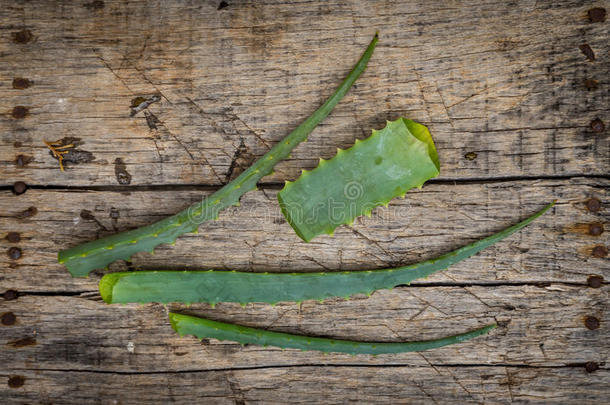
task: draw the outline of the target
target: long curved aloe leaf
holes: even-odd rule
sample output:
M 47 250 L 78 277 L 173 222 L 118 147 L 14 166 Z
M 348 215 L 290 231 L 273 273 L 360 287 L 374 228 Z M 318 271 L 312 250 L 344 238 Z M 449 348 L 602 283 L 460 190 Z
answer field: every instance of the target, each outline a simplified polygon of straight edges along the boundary
M 192 316 L 174 313 L 169 313 L 169 317 L 172 328 L 181 336 L 186 335 L 195 335 L 198 339 L 210 338 L 233 341 L 243 344 L 253 344 L 265 346 L 274 346 L 282 348 L 292 348 L 304 350 L 313 350 L 325 352 L 336 352 L 352 354 L 380 354 L 422 351 L 462 342 L 482 335 L 495 328 L 497 324 L 491 324 L 475 330 L 453 336 L 433 340 L 423 341 L 390 343 L 386 342 L 373 342 L 353 341 L 295 335 L 286 333 L 275 332 L 205 319 Z
M 359 293 L 369 294 L 378 289 L 385 289 L 407 284 L 416 279 L 426 277 L 465 259 L 521 229 L 548 210 L 553 206 L 553 202 L 528 218 L 493 235 L 434 259 L 403 267 L 379 270 L 305 273 L 258 273 L 227 271 L 146 271 L 111 273 L 104 276 L 101 280 L 99 286 L 101 296 L 106 303 L 151 302 L 181 302 L 185 303 L 206 302 L 213 304 L 220 302 L 238 302 L 243 304 L 251 302 L 275 303 L 281 301 L 301 301 L 311 299 L 319 300 L 334 297 L 347 297 Z
M 403 117 L 388 123 L 383 130 L 373 130 L 370 137 L 362 141 L 358 140 L 351 148 L 344 150 L 338 149 L 336 156 L 329 160 L 320 159 L 318 167 L 311 171 L 304 170 L 301 176 L 294 182 L 286 181 L 286 185 L 277 195 L 282 212 L 287 221 L 304 241 L 308 241 L 323 233 L 332 234 L 339 225 L 352 223 L 355 218 L 362 215 L 369 215 L 374 208 L 380 205 L 385 205 L 392 199 L 398 196 L 404 196 L 408 189 L 422 186 L 428 179 L 438 176 L 440 172 L 439 160 L 431 135 L 425 126 Z
M 73 276 L 85 276 L 92 270 L 104 267 L 115 260 L 128 259 L 135 253 L 143 251 L 152 252 L 155 247 L 163 243 L 174 243 L 177 237 L 188 232 L 195 232 L 201 223 L 211 220 L 216 220 L 221 211 L 232 205 L 237 205 L 241 196 L 248 191 L 255 189 L 258 181 L 263 177 L 271 173 L 274 166 L 281 160 L 289 156 L 292 149 L 307 138 L 309 134 L 332 110 L 345 95 L 355 81 L 365 69 L 378 41 L 377 33 L 360 59 L 339 87 L 316 111 L 242 174 L 213 194 L 177 214 L 147 226 L 113 235 L 87 243 L 59 252 L 58 261 L 64 264 Z

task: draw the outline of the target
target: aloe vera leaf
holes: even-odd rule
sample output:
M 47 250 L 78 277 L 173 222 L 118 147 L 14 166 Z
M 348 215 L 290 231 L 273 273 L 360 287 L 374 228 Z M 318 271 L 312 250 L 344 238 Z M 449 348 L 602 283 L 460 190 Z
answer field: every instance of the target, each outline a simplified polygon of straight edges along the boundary
M 321 159 L 318 167 L 311 171 L 304 170 L 301 176 L 294 182 L 287 181 L 284 188 L 278 193 L 278 199 L 283 215 L 299 236 L 307 242 L 316 236 L 325 233 L 332 234 L 337 226 L 344 224 L 352 224 L 355 218 L 362 215 L 369 215 L 374 208 L 380 205 L 385 205 L 392 199 L 398 196 L 404 196 L 408 189 L 415 187 L 419 188 L 429 179 L 439 175 L 440 167 L 434 144 L 427 127 L 403 117 L 388 123 L 383 130 L 373 130 L 370 137 L 362 141 L 358 140 L 351 148 L 344 150 L 338 149 L 337 155 L 328 161 Z
M 251 302 L 264 302 L 273 304 L 282 301 L 301 301 L 311 299 L 320 300 L 332 297 L 347 297 L 359 293 L 370 294 L 375 290 L 392 288 L 398 285 L 405 285 L 416 279 L 422 278 L 444 269 L 471 256 L 523 228 L 552 207 L 556 202 L 552 202 L 538 212 L 526 219 L 493 235 L 434 259 L 411 265 L 395 268 L 378 270 L 304 273 L 259 273 L 228 271 L 150 271 L 122 272 L 106 274 L 101 280 L 99 286 L 101 297 L 108 303 L 181 302 L 185 303 L 206 302 L 213 304 L 220 302 L 238 302 L 243 304 Z
M 261 158 L 234 180 L 203 200 L 172 216 L 147 226 L 113 235 L 58 252 L 58 261 L 64 264 L 74 277 L 85 276 L 92 270 L 102 268 L 119 259 L 128 260 L 133 254 L 143 251 L 152 252 L 155 247 L 163 243 L 174 243 L 177 237 L 188 232 L 196 232 L 199 225 L 205 221 L 216 220 L 220 212 L 232 205 L 237 205 L 241 196 L 246 192 L 256 189 L 257 182 L 263 177 L 271 173 L 273 168 L 279 161 L 288 157 L 292 149 L 305 140 L 311 131 L 325 118 L 345 95 L 355 81 L 365 69 L 378 41 L 378 36 L 377 33 L 355 66 L 334 93 L 310 116 L 280 142 L 271 149 Z
M 336 352 L 352 354 L 380 354 L 422 351 L 462 342 L 482 335 L 495 328 L 497 324 L 492 324 L 465 333 L 433 340 L 395 343 L 354 341 L 314 337 L 275 332 L 205 319 L 197 317 L 169 312 L 169 317 L 172 328 L 181 336 L 188 335 L 193 335 L 200 339 L 207 338 L 233 341 L 242 344 L 253 344 L 265 346 L 274 346 L 282 348 L 292 348 L 304 350 L 313 350 L 325 352 Z

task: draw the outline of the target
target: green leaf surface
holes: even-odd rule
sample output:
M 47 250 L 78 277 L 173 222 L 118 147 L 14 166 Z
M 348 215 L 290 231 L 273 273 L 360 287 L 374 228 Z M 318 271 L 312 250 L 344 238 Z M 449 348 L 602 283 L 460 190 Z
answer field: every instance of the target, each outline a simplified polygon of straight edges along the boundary
M 386 342 L 368 342 L 333 339 L 290 334 L 270 331 L 210 320 L 176 313 L 169 313 L 169 317 L 172 328 L 181 336 L 188 335 L 193 335 L 200 339 L 207 338 L 232 341 L 242 344 L 254 344 L 264 346 L 274 346 L 282 348 L 291 348 L 305 350 L 313 350 L 325 352 L 336 352 L 352 354 L 370 354 L 375 355 L 382 354 L 421 351 L 427 350 L 462 342 L 485 334 L 497 326 L 492 324 L 469 332 L 439 339 L 424 341 L 390 343 Z
M 327 101 L 293 131 L 238 177 L 205 199 L 172 216 L 147 226 L 113 235 L 93 241 L 59 252 L 58 261 L 66 266 L 73 277 L 85 276 L 93 270 L 102 268 L 119 259 L 129 260 L 133 254 L 143 251 L 152 252 L 155 247 L 163 243 L 173 244 L 178 236 L 190 232 L 196 232 L 199 225 L 204 222 L 217 219 L 220 212 L 230 206 L 239 204 L 239 199 L 243 194 L 256 188 L 256 184 L 262 177 L 271 174 L 273 168 L 280 160 L 285 159 L 298 144 L 306 139 L 309 134 L 332 110 L 345 95 L 355 81 L 365 69 L 378 41 L 377 33 L 360 59 L 342 83 Z
M 416 187 L 420 188 L 428 179 L 438 176 L 440 167 L 436 150 L 428 129 L 424 126 L 411 120 L 400 118 L 395 121 L 388 122 L 385 128 L 379 131 L 373 130 L 370 137 L 362 141 L 358 140 L 351 148 L 344 150 L 339 149 L 335 157 L 327 161 L 321 159 L 318 167 L 311 171 L 304 170 L 301 176 L 294 182 L 287 181 L 285 187 L 278 194 L 278 200 L 282 211 L 287 221 L 304 241 L 308 241 L 320 234 L 332 234 L 337 226 L 344 224 L 352 224 L 355 218 L 362 215 L 369 215 L 374 208 L 380 205 L 385 205 L 395 197 L 402 196 L 410 189 Z
M 257 302 L 276 303 L 282 301 L 320 300 L 332 297 L 347 297 L 359 293 L 369 294 L 376 290 L 385 289 L 407 284 L 416 279 L 423 278 L 444 269 L 469 257 L 503 239 L 526 226 L 553 206 L 553 202 L 528 218 L 493 235 L 434 259 L 411 265 L 395 268 L 378 270 L 302 273 L 259 273 L 228 271 L 144 271 L 111 273 L 104 276 L 99 283 L 100 294 L 106 303 L 181 302 L 185 303 L 206 302 L 213 304 L 220 302 L 237 302 L 242 303 Z

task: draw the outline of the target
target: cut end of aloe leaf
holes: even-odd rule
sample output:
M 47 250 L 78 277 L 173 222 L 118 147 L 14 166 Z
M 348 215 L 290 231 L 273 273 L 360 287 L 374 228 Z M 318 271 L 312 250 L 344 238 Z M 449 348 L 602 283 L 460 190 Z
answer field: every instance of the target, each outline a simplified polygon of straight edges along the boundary
M 175 313 L 170 312 L 169 314 L 169 318 L 170 324 L 172 328 L 175 332 L 180 333 L 177 325 L 181 317 L 183 317 L 183 315 Z
M 99 291 L 102 298 L 107 304 L 111 304 L 113 301 L 113 293 L 114 287 L 118 280 L 124 276 L 130 273 L 111 273 L 103 276 L 99 283 Z

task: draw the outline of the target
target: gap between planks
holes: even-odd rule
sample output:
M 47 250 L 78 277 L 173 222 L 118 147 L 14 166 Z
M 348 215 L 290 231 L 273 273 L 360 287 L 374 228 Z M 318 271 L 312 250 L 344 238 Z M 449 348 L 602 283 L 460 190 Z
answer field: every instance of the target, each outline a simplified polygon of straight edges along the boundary
M 241 371 L 273 369 L 291 369 L 312 367 L 327 368 L 412 368 L 427 368 L 431 366 L 438 368 L 501 368 L 524 369 L 563 369 L 580 368 L 585 367 L 586 363 L 573 363 L 562 365 L 539 365 L 515 364 L 495 363 L 491 364 L 479 363 L 458 363 L 442 364 L 430 363 L 424 366 L 416 366 L 412 364 L 362 364 L 354 363 L 332 364 L 318 363 L 254 366 L 250 366 L 223 368 L 176 370 L 164 371 L 121 371 L 99 370 L 64 369 L 44 368 L 15 368 L 10 370 L 13 372 L 26 371 L 47 372 L 84 373 L 114 375 L 159 375 L 174 374 L 207 373 Z M 605 368 L 601 367 L 597 370 L 608 370 Z
M 93 191 L 125 192 L 126 191 L 169 191 L 182 190 L 187 191 L 192 190 L 211 191 L 215 191 L 223 187 L 229 183 L 221 184 L 207 184 L 185 183 L 186 184 L 135 185 L 131 186 L 111 185 L 96 186 L 92 185 L 88 186 L 80 186 L 53 184 L 44 185 L 36 184 L 27 184 L 28 188 L 32 189 L 47 190 Z M 592 175 L 574 174 L 572 175 L 523 176 L 509 176 L 458 178 L 454 179 L 449 178 L 429 179 L 425 184 L 451 185 L 458 184 L 491 184 L 495 183 L 525 181 L 562 180 L 568 181 L 576 178 L 591 179 L 610 180 L 610 175 Z M 258 189 L 279 190 L 284 187 L 284 182 L 261 182 L 257 184 Z M 0 191 L 7 191 L 13 189 L 13 185 L 0 185 Z

